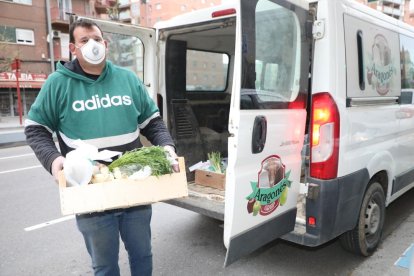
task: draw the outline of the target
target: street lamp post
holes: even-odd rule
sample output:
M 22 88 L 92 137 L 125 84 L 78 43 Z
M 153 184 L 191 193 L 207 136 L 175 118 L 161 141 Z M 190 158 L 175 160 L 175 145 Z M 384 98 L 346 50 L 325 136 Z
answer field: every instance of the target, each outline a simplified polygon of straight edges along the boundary
M 13 69 L 16 73 L 16 87 L 17 91 L 18 109 L 19 117 L 20 121 L 20 125 L 22 125 L 22 111 L 21 100 L 20 85 L 19 81 L 20 73 L 20 67 L 21 63 L 20 59 L 15 58 L 12 64 L 11 63 L 12 71 Z

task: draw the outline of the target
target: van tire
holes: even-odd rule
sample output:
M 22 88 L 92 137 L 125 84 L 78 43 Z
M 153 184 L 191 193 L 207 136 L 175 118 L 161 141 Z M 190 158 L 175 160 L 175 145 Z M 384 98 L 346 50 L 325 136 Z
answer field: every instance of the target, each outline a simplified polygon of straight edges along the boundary
M 385 198 L 383 188 L 377 181 L 373 181 L 369 186 L 364 196 L 359 215 L 357 224 L 355 228 L 341 235 L 340 240 L 341 245 L 344 249 L 356 254 L 364 256 L 370 256 L 376 249 L 380 243 L 381 239 L 385 216 Z

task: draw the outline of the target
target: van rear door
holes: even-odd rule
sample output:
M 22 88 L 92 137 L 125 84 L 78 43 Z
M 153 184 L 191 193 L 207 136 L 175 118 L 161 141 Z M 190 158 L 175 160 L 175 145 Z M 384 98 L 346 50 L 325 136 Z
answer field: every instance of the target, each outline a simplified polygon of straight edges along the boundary
M 226 197 L 224 223 L 224 241 L 227 251 L 225 266 L 269 242 L 294 229 L 302 161 L 301 154 L 305 136 L 305 128 L 307 115 L 306 108 L 308 95 L 309 71 L 309 57 L 311 40 L 307 38 L 305 30 L 309 19 L 309 5 L 307 1 L 253 0 L 239 1 L 237 16 L 235 67 L 229 125 L 229 156 L 226 180 Z
M 80 16 L 72 16 L 71 21 L 85 18 L 95 22 L 102 30 L 104 39 L 108 42 L 108 46 L 107 59 L 118 66 L 126 68 L 136 73 L 136 74 L 145 85 L 148 92 L 156 102 L 156 96 L 158 81 L 157 82 L 158 74 L 156 63 L 156 42 L 155 29 L 151 28 L 147 28 L 129 24 L 125 24 L 113 21 L 102 20 Z

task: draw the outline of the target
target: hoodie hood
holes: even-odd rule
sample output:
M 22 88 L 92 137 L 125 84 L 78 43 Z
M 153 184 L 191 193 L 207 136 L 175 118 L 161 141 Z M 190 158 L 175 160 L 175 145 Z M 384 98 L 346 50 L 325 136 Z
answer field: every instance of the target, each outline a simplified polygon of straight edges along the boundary
M 78 73 L 74 71 L 74 65 L 69 64 L 72 62 L 67 62 L 61 61 L 57 64 L 57 68 L 56 73 L 64 75 L 71 78 L 78 79 L 84 81 L 88 83 L 93 83 L 98 82 L 105 78 L 108 73 L 109 75 L 112 70 L 113 66 L 111 62 L 107 60 L 104 68 L 102 72 L 96 80 L 90 78 L 84 75 Z

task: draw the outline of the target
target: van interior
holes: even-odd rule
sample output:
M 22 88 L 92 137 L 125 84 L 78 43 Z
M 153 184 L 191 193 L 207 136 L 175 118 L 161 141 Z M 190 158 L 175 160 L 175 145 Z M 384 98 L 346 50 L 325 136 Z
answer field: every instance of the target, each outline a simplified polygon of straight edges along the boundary
M 178 155 L 185 157 L 190 196 L 197 195 L 198 201 L 192 208 L 203 208 L 200 213 L 220 219 L 224 219 L 224 191 L 194 184 L 195 172 L 190 172 L 188 168 L 200 162 L 208 160 L 208 153 L 215 152 L 220 152 L 222 159 L 227 157 L 228 138 L 229 134 L 228 129 L 232 82 L 232 76 L 235 47 L 235 18 L 228 18 L 219 22 L 215 21 L 210 24 L 194 25 L 172 30 L 163 30 L 166 41 L 165 71 L 166 103 L 168 118 L 168 126 L 176 145 Z M 188 204 L 192 201 L 191 196 L 187 199 L 173 201 L 175 205 Z M 201 207 L 205 200 L 205 208 Z

